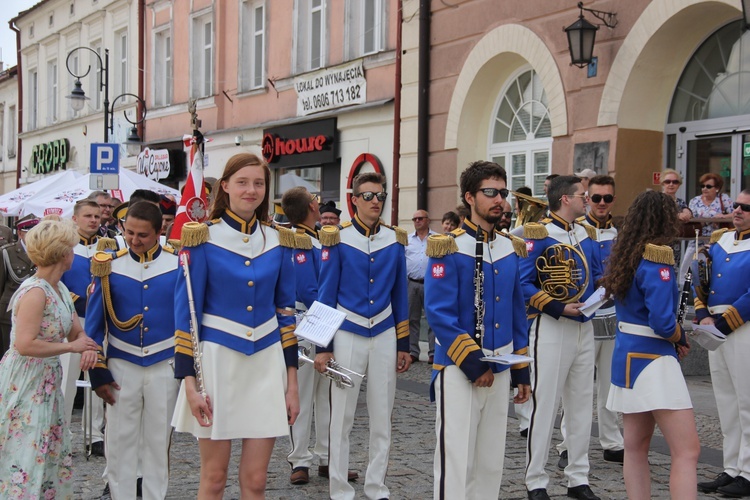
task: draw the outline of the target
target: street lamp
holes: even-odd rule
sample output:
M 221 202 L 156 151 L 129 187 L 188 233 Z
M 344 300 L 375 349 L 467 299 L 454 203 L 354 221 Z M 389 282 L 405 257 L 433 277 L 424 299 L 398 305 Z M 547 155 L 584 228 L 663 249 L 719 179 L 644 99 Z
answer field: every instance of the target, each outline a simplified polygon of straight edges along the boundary
M 745 29 L 750 28 L 750 0 L 742 0 L 742 9 L 743 13 L 744 27 Z
M 81 111 L 89 98 L 85 94 L 80 79 L 85 77 L 90 73 L 91 65 L 89 65 L 84 74 L 76 74 L 70 67 L 71 56 L 78 50 L 88 50 L 96 56 L 99 62 L 99 66 L 102 76 L 99 91 L 104 91 L 104 143 L 109 142 L 109 135 L 114 132 L 114 111 L 116 100 L 130 96 L 136 99 L 142 111 L 141 117 L 135 121 L 130 119 L 124 110 L 123 115 L 132 126 L 124 143 L 129 155 L 137 155 L 140 151 L 141 140 L 138 135 L 136 126 L 144 121 L 146 116 L 146 110 L 145 101 L 137 95 L 130 93 L 123 93 L 114 98 L 110 105 L 108 89 L 109 81 L 109 50 L 104 48 L 104 60 L 98 52 L 88 47 L 78 47 L 70 51 L 66 59 L 66 68 L 69 74 L 75 78 L 74 88 L 68 98 L 74 111 Z
M 580 9 L 579 19 L 569 26 L 563 29 L 567 34 L 569 50 L 571 57 L 571 64 L 583 68 L 592 62 L 594 44 L 597 31 L 599 27 L 591 23 L 584 18 L 583 13 L 585 11 L 589 12 L 603 22 L 601 23 L 609 28 L 614 28 L 617 24 L 616 13 L 612 13 L 585 8 L 583 7 L 583 3 L 579 2 L 576 6 Z

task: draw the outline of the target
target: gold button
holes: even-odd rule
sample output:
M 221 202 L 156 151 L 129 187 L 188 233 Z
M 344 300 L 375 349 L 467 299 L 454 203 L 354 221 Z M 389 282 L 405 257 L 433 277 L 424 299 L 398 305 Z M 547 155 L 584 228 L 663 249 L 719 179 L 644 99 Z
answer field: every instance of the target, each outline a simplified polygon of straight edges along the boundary
M 149 287 L 146 283 L 143 287 L 143 289 L 147 290 Z
M 370 283 L 374 283 L 374 279 L 371 278 L 370 281 Z
M 495 299 L 497 303 L 498 302 L 500 301 L 500 297 L 498 296 L 497 295 Z
M 253 307 L 251 306 L 247 306 L 247 311 L 252 311 L 253 309 Z
M 718 274 L 717 277 L 720 278 L 723 276 L 720 274 Z
M 495 323 L 495 328 L 498 329 L 499 329 L 500 326 L 499 323 Z
M 144 308 L 144 311 L 148 311 L 149 309 L 148 305 L 147 307 L 146 305 Z
M 149 330 L 148 326 L 147 328 L 146 326 L 144 329 L 144 332 L 148 332 Z
M 253 287 L 254 286 L 254 282 L 252 281 L 248 281 L 248 285 L 249 287 Z
M 373 262 L 374 262 L 375 259 L 371 257 L 370 261 Z
M 150 353 L 149 352 L 149 350 L 147 349 L 143 349 L 143 353 L 146 354 Z
M 373 325 L 374 324 L 374 320 L 370 320 L 370 324 Z
M 144 266 L 144 269 L 148 269 L 149 267 L 148 263 L 147 265 L 146 263 Z
M 496 268 L 494 271 L 494 275 L 495 273 L 497 275 L 499 272 Z
M 249 243 L 249 238 L 247 237 L 243 237 L 243 242 L 247 243 L 248 241 Z
M 731 259 L 727 257 L 725 260 L 727 261 L 725 262 L 729 262 L 730 260 Z
M 245 266 L 249 266 L 250 265 L 250 261 L 248 260 L 247 260 L 244 262 Z
M 370 239 L 372 241 L 374 241 L 375 237 L 373 236 L 371 236 Z
M 713 295 L 714 293 L 715 295 L 715 291 L 712 290 L 710 293 Z
M 371 300 L 369 301 L 371 305 L 375 303 L 373 302 L 375 301 Z
M 246 335 L 247 337 L 251 337 L 253 333 L 252 330 L 248 330 L 250 331 L 247 331 Z

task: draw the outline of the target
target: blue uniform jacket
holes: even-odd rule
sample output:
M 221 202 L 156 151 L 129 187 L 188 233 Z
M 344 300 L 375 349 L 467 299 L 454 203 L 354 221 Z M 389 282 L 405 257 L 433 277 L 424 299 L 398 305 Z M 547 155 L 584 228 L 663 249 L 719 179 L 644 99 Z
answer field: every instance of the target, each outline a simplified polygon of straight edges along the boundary
M 714 241 L 709 250 L 709 259 L 711 263 L 710 284 L 710 290 L 699 290 L 695 299 L 695 313 L 699 321 L 709 316 L 715 318 L 715 326 L 725 334 L 729 334 L 743 325 L 750 319 L 750 229 L 743 232 L 720 230 L 713 233 L 711 240 Z M 707 307 L 716 307 L 720 310 L 711 315 Z M 698 282 L 695 274 L 693 282 Z
M 101 355 L 99 361 L 90 374 L 93 388 L 114 381 L 107 367 L 106 359 L 115 358 L 125 360 L 136 365 L 146 367 L 173 357 L 174 353 L 174 303 L 172 299 L 178 274 L 178 258 L 171 248 L 164 249 L 158 244 L 141 257 L 126 248 L 114 254 L 99 252 L 94 257 L 91 265 L 94 276 L 93 289 L 89 301 L 86 331 L 102 347 L 106 338 L 108 345 L 105 357 Z
M 86 314 L 87 290 L 92 281 L 91 269 L 91 258 L 95 253 L 99 236 L 95 235 L 89 239 L 85 239 L 79 235 L 80 239 L 79 243 L 74 248 L 74 258 L 70 269 L 62 275 L 61 280 L 69 290 L 77 313 L 80 318 L 85 318 Z
M 649 363 L 661 356 L 676 356 L 675 343 L 684 342 L 684 333 L 675 318 L 679 300 L 679 294 L 674 271 L 674 261 L 672 248 L 667 246 L 657 246 L 648 244 L 637 269 L 631 286 L 623 300 L 615 300 L 618 325 L 612 363 L 611 382 L 618 387 L 632 388 L 638 376 Z M 648 327 L 653 331 L 654 336 L 645 336 L 622 332 L 622 322 Z
M 617 229 L 613 226 L 611 214 L 605 223 L 599 221 L 589 213 L 575 221 L 591 227 L 596 231 L 596 237 L 594 239 L 598 246 L 600 265 L 602 270 L 606 269 L 606 263 L 611 253 L 612 247 L 617 237 Z
M 408 352 L 409 346 L 407 283 L 404 241 L 397 241 L 396 229 L 379 222 L 372 231 L 355 215 L 351 222 L 338 227 L 326 226 L 321 230 L 321 264 L 318 301 L 347 313 L 347 317 L 340 329 L 363 337 L 374 337 L 390 328 L 396 327 L 397 351 Z M 317 352 L 333 352 L 333 341 L 325 348 L 318 348 Z
M 428 240 L 428 253 L 430 257 L 425 275 L 425 308 L 427 319 L 435 334 L 436 339 L 435 354 L 432 376 L 433 383 L 440 371 L 450 365 L 458 366 L 472 383 L 490 368 L 495 373 L 507 370 L 508 366 L 480 361 L 485 355 L 482 348 L 493 354 L 526 354 L 528 350 L 528 333 L 523 294 L 519 279 L 519 257 L 510 238 L 496 232 L 490 241 L 485 238 L 483 254 L 484 290 L 483 297 L 485 308 L 483 342 L 481 346 L 475 341 L 474 282 L 476 243 L 476 226 L 466 218 L 461 228 L 447 235 L 433 235 Z M 528 364 L 514 366 L 511 373 L 514 385 L 529 383 Z M 439 252 L 434 249 L 450 238 L 455 238 L 456 249 L 446 252 Z M 434 401 L 434 385 L 431 384 L 431 397 Z M 524 246 L 523 240 L 517 239 L 522 251 Z
M 578 255 L 574 255 L 576 269 L 580 270 L 580 276 L 572 281 L 582 286 L 586 279 L 585 270 L 588 266 L 588 284 L 578 301 L 583 302 L 595 291 L 597 281 L 602 277 L 601 259 L 599 255 L 598 243 L 591 238 L 585 227 L 580 224 L 567 222 L 552 212 L 549 219 L 545 219 L 540 223 L 527 223 L 524 228 L 524 237 L 527 245 L 528 257 L 520 261 L 521 282 L 528 307 L 528 313 L 532 318 L 542 312 L 558 320 L 562 315 L 567 300 L 558 300 L 542 289 L 537 268 L 537 259 L 548 254 L 547 249 L 561 243 L 578 248 L 585 257 L 586 266 Z M 576 321 L 585 322 L 591 319 L 581 315 L 568 318 Z M 576 289 L 567 287 L 567 297 L 573 297 Z
M 294 256 L 293 260 L 294 264 L 297 308 L 299 310 L 308 310 L 312 305 L 312 303 L 318 299 L 318 281 L 320 269 L 320 265 L 321 245 L 317 236 L 317 231 L 304 225 L 298 225 L 296 229 L 295 241 L 305 240 L 305 244 L 301 245 L 295 245 Z
M 272 228 L 257 221 L 255 217 L 248 223 L 227 209 L 220 219 L 190 228 L 183 228 L 182 251 L 188 258 L 200 341 L 216 343 L 249 356 L 281 341 L 287 367 L 297 366 L 297 343 L 295 335 L 295 285 L 292 258 L 294 235 L 290 230 Z M 185 278 L 181 272 L 177 280 L 175 295 L 175 324 L 176 330 L 175 377 L 194 376 L 193 353 L 190 331 L 190 316 Z M 282 244 L 281 231 L 286 231 L 287 240 Z

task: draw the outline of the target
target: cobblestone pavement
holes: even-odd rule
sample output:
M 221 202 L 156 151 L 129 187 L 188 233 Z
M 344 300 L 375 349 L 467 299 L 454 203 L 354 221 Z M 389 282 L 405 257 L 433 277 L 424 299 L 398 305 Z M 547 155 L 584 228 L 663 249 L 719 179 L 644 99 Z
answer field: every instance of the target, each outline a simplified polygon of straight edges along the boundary
M 409 372 L 400 376 L 393 416 L 393 436 L 387 482 L 393 499 L 407 498 L 415 500 L 432 498 L 432 467 L 435 442 L 434 423 L 434 408 L 429 401 L 428 392 L 430 368 L 426 362 L 414 364 Z M 721 437 L 709 377 L 689 377 L 688 381 L 696 412 L 696 419 L 703 449 L 698 466 L 699 481 L 712 478 L 721 471 Z M 315 467 L 311 469 L 311 482 L 304 486 L 293 486 L 288 481 L 290 469 L 285 457 L 290 446 L 288 438 L 279 438 L 276 444 L 268 475 L 267 499 L 327 499 L 327 480 L 317 476 Z M 195 498 L 199 480 L 199 455 L 196 441 L 189 435 L 175 433 L 171 451 L 171 472 L 168 499 Z M 75 480 L 75 497 L 83 499 L 99 498 L 105 483 L 101 477 L 105 463 L 104 459 L 93 457 L 87 461 L 83 454 L 80 427 L 81 410 L 74 412 Z M 526 499 L 523 475 L 525 463 L 525 440 L 519 435 L 517 420 L 509 417 L 505 467 L 500 499 Z M 603 461 L 601 448 L 596 437 L 592 437 L 590 447 L 590 485 L 601 498 L 626 499 L 621 466 Z M 350 468 L 359 471 L 361 479 L 354 483 L 357 498 L 364 498 L 363 481 L 367 458 L 367 410 L 362 391 L 352 434 Z M 668 491 L 670 459 L 666 445 L 660 436 L 654 436 L 650 458 L 652 469 L 652 498 L 669 498 Z M 547 470 L 550 475 L 549 494 L 553 497 L 566 497 L 565 475 L 556 468 L 557 456 L 553 446 L 561 439 L 556 430 Z M 239 499 L 237 472 L 240 446 L 235 442 L 225 498 Z M 699 494 L 699 498 L 717 498 L 712 496 Z M 597 435 L 595 425 L 592 434 Z

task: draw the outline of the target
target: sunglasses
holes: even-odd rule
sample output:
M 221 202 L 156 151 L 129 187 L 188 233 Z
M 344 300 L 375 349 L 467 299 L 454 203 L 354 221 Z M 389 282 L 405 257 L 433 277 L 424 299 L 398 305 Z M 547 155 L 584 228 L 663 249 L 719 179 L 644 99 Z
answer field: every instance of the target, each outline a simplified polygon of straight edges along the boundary
M 748 204 L 735 202 L 733 203 L 733 207 L 735 210 L 739 207 L 742 211 L 747 213 L 750 212 L 750 204 Z
M 602 195 L 596 194 L 590 196 L 591 201 L 596 204 L 600 203 L 602 200 L 606 203 L 608 204 L 613 202 L 614 198 L 614 196 L 610 194 Z
M 421 217 L 421 216 L 419 217 L 413 217 L 412 220 L 414 222 L 421 221 L 427 218 L 425 217 Z
M 383 192 L 375 193 L 370 191 L 366 191 L 358 194 L 352 195 L 356 197 L 358 196 L 367 202 L 372 201 L 374 197 L 380 202 L 384 202 L 387 197 L 387 193 Z
M 680 183 L 680 181 L 675 179 L 674 180 L 670 179 L 669 180 L 665 180 L 661 183 L 667 185 L 669 184 L 674 185 L 679 185 Z
M 701 189 L 713 189 L 715 187 L 714 185 L 702 184 L 700 186 Z
M 509 194 L 509 190 L 505 188 L 500 189 L 494 188 L 484 188 L 477 191 L 482 192 L 486 197 L 490 198 L 494 198 L 500 194 L 501 198 L 506 199 Z

